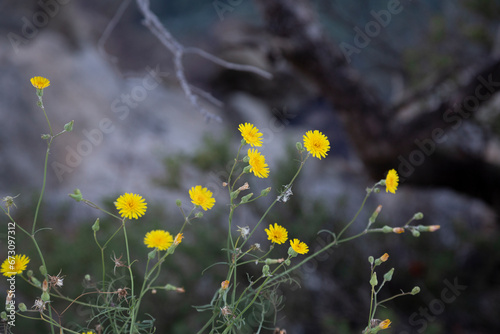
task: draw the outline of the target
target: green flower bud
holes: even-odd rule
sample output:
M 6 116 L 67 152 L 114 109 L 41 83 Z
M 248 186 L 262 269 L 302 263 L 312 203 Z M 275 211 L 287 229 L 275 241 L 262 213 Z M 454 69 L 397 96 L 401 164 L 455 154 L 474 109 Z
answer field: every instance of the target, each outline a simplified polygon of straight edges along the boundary
M 41 137 L 42 139 L 46 140 L 50 139 L 51 135 L 50 137 L 50 134 L 42 134 Z
M 412 289 L 411 294 L 414 295 L 415 295 L 419 293 L 420 291 L 420 287 L 416 286 Z
M 419 237 L 420 236 L 420 232 L 416 229 L 412 229 L 412 231 L 411 231 L 413 236 L 415 237 Z
M 166 284 L 164 287 L 165 290 L 170 291 L 175 291 L 177 288 L 174 286 L 170 284 Z
M 291 247 L 289 247 L 288 251 L 288 255 L 292 257 L 295 257 L 299 254 Z
M 43 291 L 45 292 L 42 292 L 41 298 L 43 302 L 47 302 L 50 301 L 50 295 L 47 291 Z
M 370 283 L 371 286 L 376 286 L 378 283 L 376 272 L 374 272 L 371 278 L 369 283 Z
M 422 214 L 424 213 L 418 212 L 414 214 L 413 219 L 415 220 L 419 220 L 423 219 L 424 215 Z
M 71 132 L 73 128 L 74 122 L 74 120 L 70 121 L 70 122 L 65 124 L 64 126 L 64 130 L 68 132 Z
M 202 212 L 198 212 L 195 214 L 195 218 L 202 218 L 203 217 L 203 213 Z
M 262 271 L 263 271 L 263 275 L 264 277 L 271 276 L 270 271 L 270 267 L 268 265 L 264 265 Z
M 289 259 L 287 259 L 284 261 L 285 265 L 290 266 L 291 264 L 291 260 Z
M 243 162 L 248 163 L 250 159 L 249 156 L 245 156 L 243 159 Z
M 241 202 L 241 204 L 248 202 L 248 200 L 250 200 L 253 195 L 253 193 L 251 193 L 247 195 L 242 197 Z
M 44 276 L 48 275 L 47 274 L 47 271 L 45 266 L 41 265 L 39 268 L 40 273 Z
M 7 321 L 7 315 L 5 311 L 2 311 L 0 314 L 0 319 L 4 321 Z
M 95 232 L 99 231 L 100 227 L 100 221 L 98 217 L 92 226 L 92 230 Z
M 176 200 L 176 205 L 179 207 L 183 206 L 182 205 L 182 201 L 179 199 Z
M 27 308 L 25 304 L 24 303 L 20 303 L 19 306 L 18 305 L 20 311 L 25 312 L 27 311 Z
M 250 173 L 250 169 L 253 168 L 249 165 L 247 166 L 243 169 L 243 173 L 245 174 Z
M 376 188 L 372 191 L 375 191 L 373 192 L 377 194 L 380 193 L 381 190 L 378 188 Z
M 297 142 L 296 145 L 296 149 L 297 149 L 299 153 L 303 152 L 304 150 L 303 146 L 301 142 Z
M 393 228 L 389 226 L 385 225 L 382 229 L 383 232 L 386 233 L 391 233 L 393 232 Z
M 384 276 L 384 280 L 387 281 L 391 281 L 392 279 L 393 274 L 394 272 L 394 268 L 393 268 L 387 272 Z
M 42 284 L 41 283 L 36 277 L 32 276 L 31 279 L 31 280 L 35 286 L 40 287 L 41 287 Z
M 238 196 L 240 192 L 240 190 L 237 190 L 230 193 L 230 198 L 232 199 L 236 199 Z
M 27 277 L 30 278 L 33 276 L 33 271 L 32 270 L 28 270 L 27 273 Z
M 372 264 L 374 263 L 374 257 L 373 256 L 369 256 L 368 261 L 371 265 Z
M 157 250 L 155 247 L 155 249 L 149 252 L 148 255 L 148 259 L 152 260 L 153 259 L 154 259 L 156 255 Z
M 261 196 L 267 196 L 271 190 L 273 188 L 269 187 L 267 188 L 262 190 L 261 192 Z
M 91 276 L 88 274 L 87 273 L 84 277 L 84 278 L 86 281 L 90 281 L 91 280 Z
M 69 194 L 69 196 L 78 202 L 80 202 L 81 201 L 83 197 L 81 191 L 79 189 L 75 189 L 73 193 L 74 194 Z

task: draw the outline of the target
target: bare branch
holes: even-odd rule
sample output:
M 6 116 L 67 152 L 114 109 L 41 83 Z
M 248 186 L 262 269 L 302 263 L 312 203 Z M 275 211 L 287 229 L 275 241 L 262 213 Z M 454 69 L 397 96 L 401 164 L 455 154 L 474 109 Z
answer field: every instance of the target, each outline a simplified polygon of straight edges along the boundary
M 183 56 L 188 53 L 195 54 L 225 68 L 234 70 L 254 73 L 268 79 L 272 79 L 272 74 L 253 66 L 232 63 L 221 59 L 209 53 L 197 48 L 186 48 L 176 40 L 162 24 L 156 15 L 149 9 L 149 0 L 136 0 L 137 4 L 144 17 L 143 23 L 160 41 L 174 56 L 174 63 L 176 76 L 186 96 L 195 109 L 199 111 L 207 120 L 214 119 L 221 122 L 220 117 L 209 112 L 199 104 L 199 94 L 216 105 L 222 104 L 208 93 L 193 88 L 188 83 L 183 66 Z

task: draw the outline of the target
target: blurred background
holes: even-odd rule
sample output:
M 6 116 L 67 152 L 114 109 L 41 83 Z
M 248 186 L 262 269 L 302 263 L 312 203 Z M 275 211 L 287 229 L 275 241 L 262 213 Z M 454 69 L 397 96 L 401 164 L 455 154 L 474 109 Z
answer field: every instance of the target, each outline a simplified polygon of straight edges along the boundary
M 58 0 L 24 1 L 0 0 L 0 197 L 17 195 L 14 216 L 21 226 L 30 226 L 42 181 L 45 144 L 39 136 L 49 131 L 29 78 L 41 75 L 52 81 L 44 93 L 44 104 L 55 130 L 74 119 L 74 131 L 56 139 L 50 153 L 46 194 L 38 225 L 52 229 L 38 234 L 51 274 L 65 274 L 63 294 L 76 297 L 84 290 L 83 275 L 90 274 L 98 281 L 100 251 L 93 244 L 91 226 L 99 216 L 103 235 L 115 230 L 118 224 L 89 207 L 71 200 L 67 195 L 78 187 L 86 198 L 113 211 L 113 201 L 126 191 L 143 195 L 148 203 L 148 213 L 138 222 L 133 221 L 133 257 L 145 259 L 144 234 L 153 229 L 165 229 L 176 235 L 183 221 L 174 200 L 181 198 L 184 208 L 191 208 L 187 190 L 198 183 L 212 189 L 218 204 L 187 229 L 184 242 L 168 262 L 160 281 L 184 287 L 186 293 L 160 292 L 147 298 L 143 310 L 156 320 L 157 333 L 195 333 L 209 317 L 192 306 L 208 304 L 226 274 L 222 265 L 201 271 L 224 258 L 228 197 L 223 185 L 240 142 L 238 123 L 251 122 L 264 133 L 263 151 L 270 166 L 270 179 L 247 178 L 254 193 L 271 185 L 270 197 L 242 209 L 235 218 L 235 225 L 253 227 L 282 187 L 289 182 L 297 167 L 295 144 L 307 130 L 318 129 L 329 137 L 332 148 L 326 160 L 309 159 L 287 203 L 277 204 L 254 239 L 266 248 L 265 226 L 276 221 L 316 250 L 330 240 L 319 229 L 338 231 L 354 216 L 368 188 L 395 168 L 402 179 L 396 194 L 373 194 L 348 234 L 360 233 L 377 204 L 384 206 L 376 225 L 402 226 L 417 212 L 424 213 L 423 225 L 441 225 L 441 230 L 415 238 L 410 234 L 372 234 L 339 246 L 294 274 L 301 287 L 283 285 L 279 291 L 286 304 L 261 333 L 272 333 L 276 326 L 290 333 L 360 333 L 365 327 L 370 305 L 368 256 L 391 255 L 379 274 L 395 266 L 394 279 L 385 287 L 381 299 L 420 286 L 421 294 L 393 300 L 376 317 L 392 320 L 391 333 L 493 333 L 500 330 L 498 316 L 500 309 L 500 98 L 500 0 L 431 1 L 235 0 L 151 2 L 151 9 L 180 44 L 205 50 L 227 61 L 255 66 L 274 75 L 271 80 L 252 73 L 226 69 L 192 53 L 182 59 L 188 83 L 197 87 L 201 107 L 192 106 L 178 82 L 172 54 L 142 23 L 144 18 L 135 1 Z M 32 269 L 40 265 L 31 241 L 17 233 L 17 252 L 30 255 Z M 15 333 L 47 332 L 45 325 L 17 317 Z M 31 306 L 37 293 L 18 278 L 16 300 Z M 63 322 L 84 324 L 90 315 L 75 307 L 74 312 L 66 312 Z M 6 230 L 0 232 L 2 255 L 6 252 Z M 258 275 L 260 268 L 247 266 L 250 275 Z M 123 254 L 120 242 L 108 249 Z M 241 333 L 254 333 L 251 323 Z M 200 90 L 210 93 L 218 102 L 204 96 Z M 136 268 L 138 276 L 144 268 L 140 261 Z M 62 311 L 68 303 L 53 304 Z M 8 290 L 2 279 L 0 291 Z

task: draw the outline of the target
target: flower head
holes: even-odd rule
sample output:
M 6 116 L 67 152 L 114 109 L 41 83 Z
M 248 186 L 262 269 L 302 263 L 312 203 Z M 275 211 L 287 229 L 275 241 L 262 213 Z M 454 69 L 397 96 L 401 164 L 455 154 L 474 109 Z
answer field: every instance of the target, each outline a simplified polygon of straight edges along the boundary
M 303 242 L 297 239 L 292 239 L 294 240 L 290 240 L 290 244 L 292 249 L 297 253 L 300 254 L 304 254 L 308 253 L 309 250 L 307 245 Z
M 161 251 L 168 249 L 172 244 L 173 243 L 173 239 L 172 235 L 168 232 L 163 230 L 154 230 L 149 232 L 145 236 L 144 240 L 145 246 L 146 244 L 148 248 L 156 248 Z
M 40 76 L 37 76 L 32 78 L 31 77 L 30 81 L 33 86 L 38 89 L 43 89 L 51 85 L 49 80 L 45 78 Z
M 198 206 L 201 206 L 204 211 L 211 209 L 214 205 L 216 201 L 215 200 L 212 196 L 213 195 L 211 191 L 210 192 L 207 188 L 200 186 L 202 185 L 198 185 L 194 187 L 192 187 L 189 191 L 189 193 L 192 203 Z
M 255 128 L 253 124 L 247 123 L 243 123 L 245 124 L 240 124 L 238 129 L 239 129 L 244 140 L 253 147 L 261 147 L 262 145 L 262 141 L 261 139 L 262 135 L 256 127 Z
M 382 329 L 386 329 L 390 327 L 391 321 L 388 319 L 387 319 L 383 321 L 379 324 L 379 328 Z
M 179 233 L 175 236 L 174 241 L 174 243 L 176 246 L 180 244 L 182 241 L 183 237 L 183 233 Z
M 286 241 L 288 237 L 288 233 L 286 229 L 276 223 L 274 225 L 269 225 L 269 229 L 265 229 L 266 232 L 268 236 L 268 240 L 271 240 L 273 243 L 282 244 Z
M 257 149 L 248 149 L 248 153 L 247 154 L 249 158 L 250 170 L 250 172 L 253 172 L 255 176 L 259 177 L 260 178 L 267 178 L 269 174 L 269 169 L 267 164 L 265 161 L 265 156 L 260 153 Z
M 310 130 L 303 136 L 304 146 L 311 155 L 319 159 L 326 157 L 327 154 L 330 149 L 330 144 L 328 138 L 323 134 L 317 130 Z
M 384 253 L 380 258 L 381 263 L 382 262 L 386 262 L 388 260 L 389 256 L 389 255 L 388 253 Z
M 10 256 L 2 263 L 0 271 L 4 276 L 9 277 L 13 276 L 14 275 L 20 274 L 26 269 L 27 265 L 30 261 L 29 257 L 25 255 L 22 255 L 18 254 L 13 257 Z
M 147 204 L 142 196 L 135 194 L 130 193 L 126 193 L 119 197 L 114 203 L 116 207 L 119 211 L 120 215 L 125 218 L 132 219 L 132 218 L 137 219 L 145 214 L 147 208 Z
M 388 173 L 386 178 L 385 181 L 386 188 L 386 192 L 390 192 L 394 194 L 397 189 L 399 181 L 399 177 L 397 173 L 394 169 L 391 169 Z
M 42 312 L 46 309 L 45 305 L 46 307 L 47 302 L 44 302 L 42 299 L 38 298 L 35 301 L 34 305 L 31 307 L 40 312 Z

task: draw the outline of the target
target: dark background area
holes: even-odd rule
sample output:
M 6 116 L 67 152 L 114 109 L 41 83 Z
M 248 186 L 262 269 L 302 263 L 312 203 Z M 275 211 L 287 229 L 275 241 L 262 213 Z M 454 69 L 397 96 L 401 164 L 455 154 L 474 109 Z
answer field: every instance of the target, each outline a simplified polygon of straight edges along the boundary
M 376 225 L 402 226 L 416 212 L 424 212 L 423 225 L 441 225 L 441 230 L 415 238 L 408 234 L 372 234 L 342 245 L 298 271 L 294 277 L 302 286 L 281 286 L 285 307 L 277 313 L 277 324 L 269 323 L 263 333 L 271 333 L 274 327 L 285 328 L 288 333 L 359 333 L 364 329 L 370 304 L 368 256 L 391 255 L 379 275 L 395 266 L 394 278 L 384 289 L 384 298 L 420 286 L 422 293 L 393 300 L 376 317 L 391 320 L 390 333 L 493 333 L 499 331 L 500 279 L 499 198 L 500 190 L 500 104 L 497 92 L 500 85 L 500 1 L 272 1 L 152 1 L 151 8 L 180 43 L 205 50 L 229 61 L 256 66 L 274 74 L 271 81 L 249 73 L 224 69 L 192 54 L 183 59 L 188 82 L 210 93 L 225 104 L 217 107 L 202 99 L 202 104 L 222 121 L 208 121 L 187 100 L 175 76 L 172 55 L 141 22 L 144 17 L 132 0 L 113 30 L 106 37 L 106 28 L 120 7 L 121 1 L 44 1 L 45 8 L 36 1 L 3 0 L 0 6 L 0 197 L 19 194 L 14 216 L 21 226 L 30 226 L 41 183 L 45 148 L 39 135 L 48 131 L 29 79 L 37 74 L 51 79 L 51 86 L 45 90 L 44 103 L 55 129 L 74 119 L 75 131 L 56 139 L 49 162 L 67 163 L 68 156 L 107 118 L 114 128 L 63 175 L 49 167 L 47 191 L 39 225 L 53 228 L 38 236 L 52 272 L 67 275 L 62 293 L 75 297 L 84 290 L 83 275 L 100 273 L 99 251 L 93 248 L 91 225 L 100 216 L 103 234 L 114 230 L 116 223 L 66 196 L 78 186 L 85 197 L 112 210 L 115 198 L 126 191 L 142 194 L 148 202 L 148 214 L 134 225 L 131 240 L 133 255 L 144 258 L 148 251 L 141 245 L 145 233 L 153 229 L 166 229 L 175 234 L 183 220 L 174 202 L 178 198 L 189 208 L 188 189 L 198 183 L 211 188 L 217 200 L 217 206 L 190 227 L 183 242 L 167 265 L 161 281 L 186 288 L 184 294 L 160 292 L 147 298 L 143 310 L 156 318 L 157 333 L 193 333 L 200 329 L 207 317 L 191 306 L 207 304 L 226 275 L 222 267 L 201 271 L 224 257 L 227 194 L 220 185 L 239 144 L 238 123 L 251 122 L 264 132 L 264 152 L 272 170 L 269 180 L 250 179 L 252 190 L 272 186 L 274 196 L 290 179 L 296 168 L 294 146 L 308 129 L 317 129 L 328 135 L 332 147 L 327 159 L 308 161 L 289 201 L 276 206 L 254 241 L 268 246 L 263 228 L 274 221 L 286 227 L 291 235 L 300 236 L 314 251 L 326 241 L 326 234 L 316 235 L 321 228 L 338 232 L 355 215 L 367 188 L 395 167 L 402 181 L 396 195 L 381 193 L 372 196 L 349 234 L 359 233 L 378 204 L 384 205 Z M 156 67 L 161 71 L 161 84 L 123 114 L 123 96 L 133 94 Z M 241 211 L 235 218 L 237 226 L 253 226 L 272 199 L 265 199 Z M 34 247 L 28 239 L 18 233 L 17 252 L 30 255 L 32 269 L 39 265 Z M 31 307 L 37 294 L 18 278 L 16 299 Z M 17 317 L 15 333 L 46 332 L 44 325 Z M 77 309 L 66 314 L 64 321 L 84 324 L 89 314 Z M 0 248 L 6 252 L 6 231 L 0 231 Z M 124 252 L 119 243 L 109 247 L 118 253 Z M 258 269 L 251 265 L 245 269 L 257 276 Z M 68 303 L 53 304 L 63 310 Z

